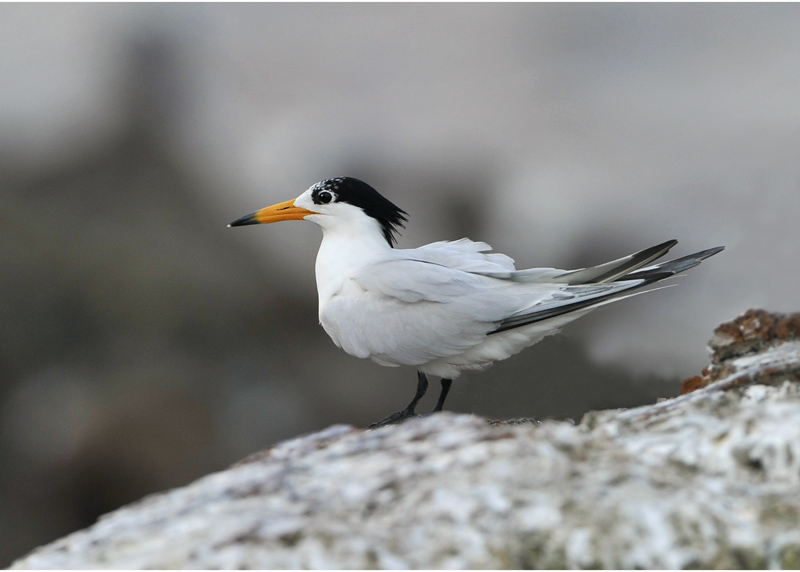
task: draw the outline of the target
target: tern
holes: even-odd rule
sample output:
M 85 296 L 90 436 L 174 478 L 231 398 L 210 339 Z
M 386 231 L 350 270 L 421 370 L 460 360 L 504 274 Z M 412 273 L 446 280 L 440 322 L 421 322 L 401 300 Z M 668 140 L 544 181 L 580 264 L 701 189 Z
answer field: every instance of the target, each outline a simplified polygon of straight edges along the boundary
M 637 294 L 643 288 L 691 268 L 725 248 L 719 246 L 659 264 L 650 264 L 667 253 L 678 241 L 671 240 L 602 265 L 576 270 L 537 268 L 517 270 L 513 258 L 493 252 L 488 244 L 467 239 L 441 241 L 410 249 L 394 248 L 397 233 L 408 219 L 405 212 L 366 183 L 351 177 L 337 177 L 316 183 L 297 198 L 258 210 L 231 222 L 229 227 L 305 219 L 317 224 L 324 231 L 315 266 L 320 323 L 336 345 L 352 356 L 370 359 L 383 366 L 416 366 L 418 376 L 416 394 L 407 407 L 370 426 L 374 427 L 397 423 L 416 415 L 415 408 L 428 389 L 427 374 L 441 377 L 441 391 L 433 412 L 441 411 L 452 382 L 464 371 L 483 370 L 494 362 L 509 358 L 598 307 Z

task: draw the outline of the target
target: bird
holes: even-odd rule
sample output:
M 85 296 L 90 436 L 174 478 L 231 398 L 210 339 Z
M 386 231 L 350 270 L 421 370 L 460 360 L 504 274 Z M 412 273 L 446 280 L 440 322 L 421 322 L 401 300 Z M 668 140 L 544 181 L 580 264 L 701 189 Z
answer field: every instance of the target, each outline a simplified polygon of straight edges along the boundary
M 492 252 L 488 243 L 469 240 L 439 241 L 415 248 L 395 248 L 397 235 L 408 220 L 408 214 L 368 184 L 354 177 L 335 177 L 314 184 L 296 198 L 252 212 L 228 224 L 232 227 L 296 220 L 312 221 L 323 230 L 315 267 L 320 324 L 337 346 L 352 356 L 369 359 L 383 366 L 414 366 L 417 370 L 417 390 L 411 402 L 403 409 L 371 425 L 370 429 L 400 423 L 417 415 L 416 406 L 428 389 L 428 375 L 440 377 L 441 391 L 432 413 L 442 410 L 453 380 L 466 371 L 478 371 L 516 354 L 598 307 L 644 292 L 643 288 L 690 269 L 724 249 L 721 245 L 662 263 L 654 263 L 678 243 L 674 239 L 598 266 L 572 270 L 549 268 L 516 269 L 514 260 L 505 254 Z

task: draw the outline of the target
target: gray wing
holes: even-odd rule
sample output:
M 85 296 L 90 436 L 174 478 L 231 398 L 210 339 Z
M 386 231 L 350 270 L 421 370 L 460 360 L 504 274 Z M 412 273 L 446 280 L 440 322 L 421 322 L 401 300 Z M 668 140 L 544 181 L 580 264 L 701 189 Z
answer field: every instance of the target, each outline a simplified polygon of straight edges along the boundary
M 466 238 L 455 241 L 439 241 L 413 249 L 402 251 L 408 259 L 419 260 L 433 263 L 468 272 L 499 277 L 508 277 L 516 271 L 513 259 L 502 253 L 490 253 L 492 247 L 484 242 L 476 242 Z
M 552 268 L 537 268 L 516 270 L 513 259 L 501 253 L 485 253 L 491 250 L 491 246 L 483 242 L 474 242 L 466 238 L 458 241 L 448 242 L 436 242 L 413 250 L 413 257 L 482 275 L 519 282 L 534 282 L 560 284 L 581 284 L 610 282 L 626 275 L 665 255 L 678 241 L 674 239 L 607 263 L 587 268 L 574 270 L 564 270 Z
M 367 294 L 358 298 L 344 298 L 329 302 L 325 309 L 325 322 L 334 323 L 346 320 L 348 326 L 329 331 L 330 336 L 347 352 L 360 357 L 369 357 L 380 363 L 416 365 L 438 358 L 457 354 L 483 341 L 486 335 L 520 317 L 523 321 L 533 312 L 597 301 L 629 289 L 640 282 L 576 285 L 545 283 L 523 283 L 456 269 L 426 261 L 394 258 L 371 264 L 352 278 Z

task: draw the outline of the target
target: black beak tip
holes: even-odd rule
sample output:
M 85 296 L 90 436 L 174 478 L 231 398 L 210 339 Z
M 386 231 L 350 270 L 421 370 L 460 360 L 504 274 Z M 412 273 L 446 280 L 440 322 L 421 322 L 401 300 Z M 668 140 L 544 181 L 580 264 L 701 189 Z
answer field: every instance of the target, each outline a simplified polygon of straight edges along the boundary
M 256 217 L 256 213 L 255 212 L 241 217 L 228 224 L 228 227 L 233 227 L 249 225 L 258 224 Z

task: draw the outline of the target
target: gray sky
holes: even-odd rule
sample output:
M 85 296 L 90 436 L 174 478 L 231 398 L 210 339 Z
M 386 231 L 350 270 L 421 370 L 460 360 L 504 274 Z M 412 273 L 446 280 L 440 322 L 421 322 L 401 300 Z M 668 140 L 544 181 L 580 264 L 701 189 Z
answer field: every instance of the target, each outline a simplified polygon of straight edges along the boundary
M 8 5 L 1 6 L 0 157 L 37 170 L 92 153 L 124 126 L 119 94 L 147 100 L 160 124 L 164 145 L 197 177 L 197 194 L 218 207 L 221 226 L 243 213 L 293 197 L 319 179 L 344 174 L 362 176 L 412 215 L 402 247 L 474 232 L 525 266 L 565 266 L 598 263 L 670 238 L 680 239 L 677 255 L 724 243 L 729 249 L 669 289 L 599 313 L 575 333 L 590 342 L 595 357 L 630 362 L 635 354 L 643 367 L 669 372 L 706 359 L 697 353 L 715 325 L 754 305 L 787 312 L 800 307 L 797 216 L 800 206 L 800 9 L 795 4 L 628 5 L 345 4 L 305 5 Z M 309 225 L 284 225 L 239 235 L 268 266 L 281 268 L 276 284 L 313 294 L 313 258 L 320 235 Z M 139 85 L 130 85 L 130 67 L 140 65 Z M 153 45 L 165 56 L 152 63 Z

